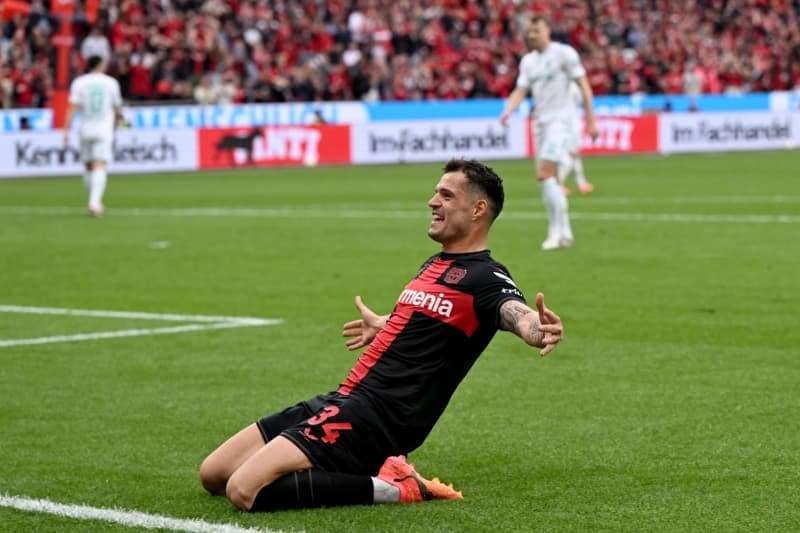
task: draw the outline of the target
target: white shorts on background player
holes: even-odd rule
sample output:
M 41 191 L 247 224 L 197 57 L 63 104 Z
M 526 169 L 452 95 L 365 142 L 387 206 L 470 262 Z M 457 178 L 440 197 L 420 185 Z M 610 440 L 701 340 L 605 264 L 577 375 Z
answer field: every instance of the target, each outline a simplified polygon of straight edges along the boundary
M 84 164 L 88 164 L 94 161 L 102 161 L 109 164 L 112 160 L 112 150 L 113 140 L 108 138 L 88 138 L 81 136 L 79 144 L 80 146 L 81 159 Z
M 546 122 L 540 121 L 534 121 L 533 126 L 535 158 L 538 161 L 544 160 L 554 162 L 559 162 L 567 158 L 572 151 L 572 147 L 574 143 L 573 138 L 571 120 L 564 118 L 556 118 Z

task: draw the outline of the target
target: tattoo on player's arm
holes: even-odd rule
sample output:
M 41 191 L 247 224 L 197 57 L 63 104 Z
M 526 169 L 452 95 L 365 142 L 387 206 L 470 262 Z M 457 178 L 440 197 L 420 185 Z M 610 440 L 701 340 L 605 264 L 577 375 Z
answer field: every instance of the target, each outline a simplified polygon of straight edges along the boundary
M 536 319 L 531 322 L 526 340 L 528 342 L 532 345 L 537 346 L 541 346 L 544 338 L 544 333 L 538 330 L 540 324 L 537 316 Z
M 533 312 L 530 308 L 518 301 L 510 300 L 502 305 L 500 311 L 500 324 L 502 329 L 520 334 L 517 329 L 520 318 Z
M 511 300 L 502 305 L 500 311 L 501 329 L 511 331 L 520 337 L 528 344 L 534 346 L 541 346 L 545 334 L 539 330 L 539 322 L 538 315 L 528 306 L 520 302 Z M 527 323 L 522 323 L 524 318 Z

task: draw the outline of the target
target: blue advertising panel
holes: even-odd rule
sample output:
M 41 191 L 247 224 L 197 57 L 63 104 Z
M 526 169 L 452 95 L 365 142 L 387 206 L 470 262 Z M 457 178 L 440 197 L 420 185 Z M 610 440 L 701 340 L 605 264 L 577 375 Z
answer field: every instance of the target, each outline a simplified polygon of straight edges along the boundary
M 482 119 L 499 117 L 505 105 L 504 99 L 477 99 L 473 100 L 444 101 L 364 102 L 316 102 L 245 104 L 218 106 L 181 105 L 175 106 L 125 106 L 125 114 L 133 129 L 158 129 L 287 125 L 310 124 L 320 119 L 331 124 L 353 124 L 400 120 L 429 119 Z M 694 98 L 683 95 L 596 96 L 594 102 L 595 114 L 599 116 L 621 116 L 638 115 L 655 112 L 685 112 L 695 110 L 705 112 L 761 111 L 797 109 L 800 98 L 797 93 L 751 93 L 740 95 L 701 95 Z M 0 109 L 0 132 L 13 132 L 21 130 L 49 131 L 53 122 L 51 109 Z M 516 116 L 528 116 L 533 103 L 528 99 L 517 109 Z M 21 127 L 23 116 L 27 119 L 26 128 Z

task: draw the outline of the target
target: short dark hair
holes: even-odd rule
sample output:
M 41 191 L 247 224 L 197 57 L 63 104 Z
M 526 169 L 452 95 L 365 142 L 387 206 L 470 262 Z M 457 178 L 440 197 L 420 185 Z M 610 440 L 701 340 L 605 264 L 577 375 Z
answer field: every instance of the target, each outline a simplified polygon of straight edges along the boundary
M 532 24 L 541 22 L 544 23 L 548 28 L 550 25 L 548 19 L 543 15 L 539 14 L 537 14 L 530 17 L 529 22 Z
M 476 189 L 485 196 L 488 201 L 491 213 L 491 223 L 495 220 L 502 210 L 504 202 L 504 192 L 502 179 L 496 173 L 493 169 L 474 159 L 457 159 L 455 158 L 448 161 L 443 168 L 444 173 L 455 172 L 461 172 L 467 177 L 468 183 L 472 188 Z
M 92 55 L 87 59 L 86 68 L 88 72 L 95 70 L 97 66 L 103 63 L 103 58 L 98 55 Z

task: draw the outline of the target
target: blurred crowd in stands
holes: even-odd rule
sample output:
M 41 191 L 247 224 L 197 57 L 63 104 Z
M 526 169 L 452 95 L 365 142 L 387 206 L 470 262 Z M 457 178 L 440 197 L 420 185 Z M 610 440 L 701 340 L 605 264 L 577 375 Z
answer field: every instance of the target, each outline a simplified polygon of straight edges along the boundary
M 800 88 L 800 0 L 260 0 L 101 0 L 97 18 L 90 23 L 79 3 L 73 22 L 76 39 L 70 61 L 73 75 L 82 72 L 85 59 L 94 53 L 109 59 L 109 72 L 120 80 L 126 101 L 202 103 L 314 101 L 321 100 L 397 100 L 505 97 L 514 87 L 518 62 L 527 49 L 521 27 L 528 13 L 542 13 L 551 20 L 554 39 L 570 43 L 580 52 L 595 95 L 646 93 L 740 93 Z M 48 105 L 54 82 L 54 52 L 51 39 L 59 25 L 49 12 L 49 0 L 32 0 L 30 14 L 15 14 L 3 22 L 0 46 L 0 107 L 39 107 Z

